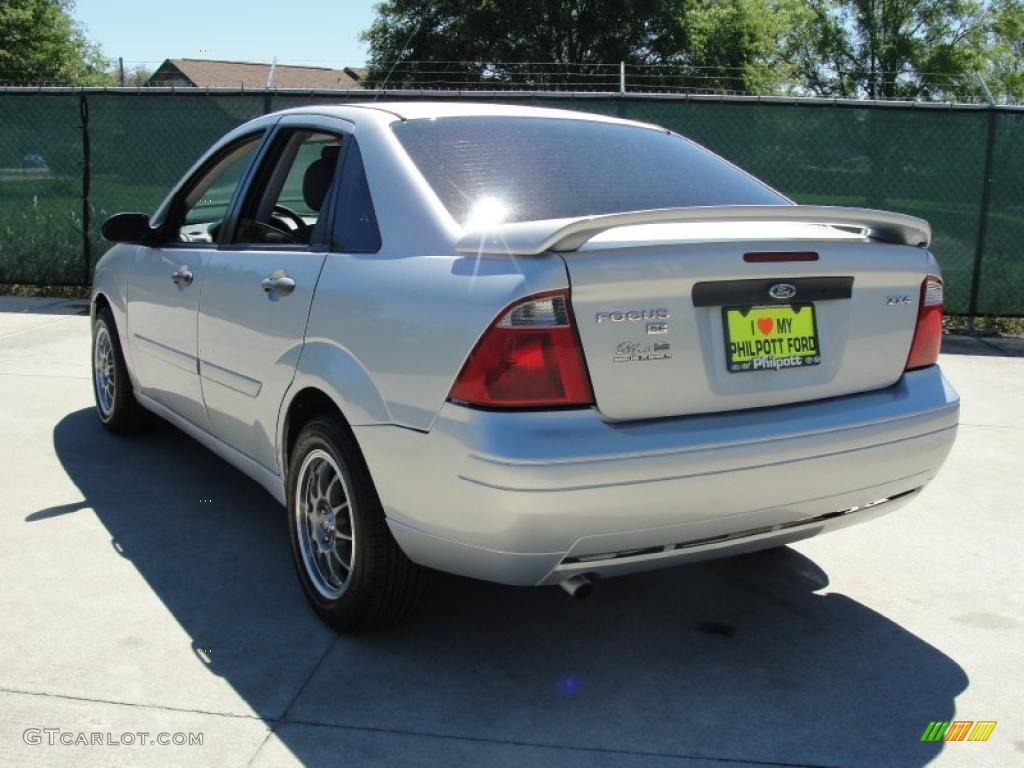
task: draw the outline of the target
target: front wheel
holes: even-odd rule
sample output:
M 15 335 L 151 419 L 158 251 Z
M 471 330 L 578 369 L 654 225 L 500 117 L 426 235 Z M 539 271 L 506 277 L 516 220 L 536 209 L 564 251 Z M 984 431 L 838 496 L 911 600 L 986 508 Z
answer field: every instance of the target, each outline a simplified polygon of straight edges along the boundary
M 365 464 L 352 436 L 334 419 L 317 417 L 302 429 L 290 458 L 287 489 L 290 537 L 293 557 L 302 589 L 319 617 L 340 632 L 396 623 L 409 612 L 422 586 L 422 571 L 403 554 L 388 530 L 381 505 Z

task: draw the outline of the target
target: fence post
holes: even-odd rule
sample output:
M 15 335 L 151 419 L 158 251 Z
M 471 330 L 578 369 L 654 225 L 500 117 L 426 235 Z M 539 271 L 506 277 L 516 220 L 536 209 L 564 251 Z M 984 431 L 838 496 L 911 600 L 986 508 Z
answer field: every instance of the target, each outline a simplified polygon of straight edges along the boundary
M 91 177 L 91 161 L 90 142 L 88 125 L 89 121 L 89 106 L 86 94 L 84 90 L 80 92 L 79 106 L 81 122 L 82 144 L 82 250 L 83 261 L 82 285 L 88 286 L 90 281 L 91 249 L 90 225 L 91 221 L 90 191 Z
M 974 332 L 980 286 L 982 265 L 987 236 L 988 222 L 992 183 L 997 112 L 994 103 L 990 100 L 987 115 L 987 135 L 984 164 L 984 171 L 977 237 L 972 269 L 968 314 L 968 333 Z

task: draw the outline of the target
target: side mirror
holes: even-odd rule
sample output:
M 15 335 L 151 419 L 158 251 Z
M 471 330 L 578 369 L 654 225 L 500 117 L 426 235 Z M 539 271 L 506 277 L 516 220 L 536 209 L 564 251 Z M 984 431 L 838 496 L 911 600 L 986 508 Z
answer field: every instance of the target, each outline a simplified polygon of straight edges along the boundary
M 151 242 L 155 235 L 155 231 L 150 227 L 148 215 L 140 213 L 119 213 L 113 215 L 106 220 L 101 227 L 101 233 L 106 240 L 117 243 L 145 244 Z

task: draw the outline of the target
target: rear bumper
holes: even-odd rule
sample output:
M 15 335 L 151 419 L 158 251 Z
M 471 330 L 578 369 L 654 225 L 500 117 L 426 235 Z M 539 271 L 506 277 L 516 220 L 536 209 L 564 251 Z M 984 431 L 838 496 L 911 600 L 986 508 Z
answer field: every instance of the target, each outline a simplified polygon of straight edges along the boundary
M 414 561 L 441 570 L 508 584 L 553 583 L 575 573 L 616 574 L 783 544 L 873 517 L 907 503 L 934 475 L 953 446 L 960 400 L 936 366 L 904 375 L 896 385 L 882 390 L 833 399 L 757 410 L 626 423 L 606 423 L 592 410 L 505 413 L 480 411 L 446 403 L 429 434 L 390 426 L 355 427 L 397 541 Z

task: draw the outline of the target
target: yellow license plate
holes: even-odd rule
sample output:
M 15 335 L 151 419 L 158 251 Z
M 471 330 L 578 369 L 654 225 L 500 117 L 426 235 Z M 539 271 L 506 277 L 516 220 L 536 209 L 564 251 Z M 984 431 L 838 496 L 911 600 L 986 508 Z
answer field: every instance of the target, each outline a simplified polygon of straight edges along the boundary
M 753 307 L 723 307 L 727 371 L 735 373 L 766 370 L 774 371 L 818 365 L 821 361 L 814 307 L 811 303 Z

